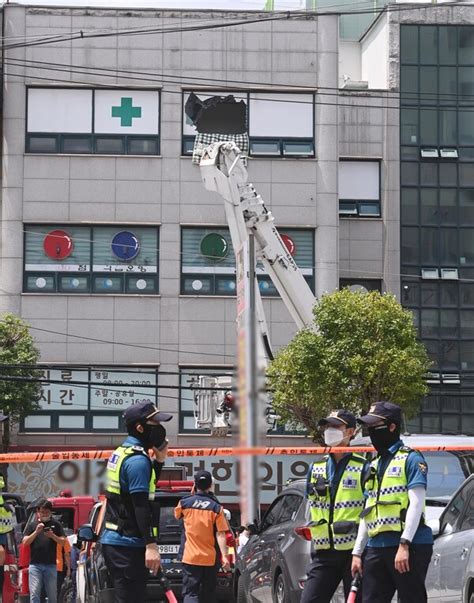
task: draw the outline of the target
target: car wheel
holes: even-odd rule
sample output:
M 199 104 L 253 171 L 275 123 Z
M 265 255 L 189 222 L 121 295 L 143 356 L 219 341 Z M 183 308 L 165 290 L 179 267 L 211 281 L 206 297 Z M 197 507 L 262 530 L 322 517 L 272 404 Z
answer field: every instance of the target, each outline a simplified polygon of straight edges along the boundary
M 239 577 L 237 584 L 236 599 L 236 603 L 248 603 L 247 593 L 245 591 L 245 586 L 242 577 Z
M 275 584 L 273 595 L 273 599 L 274 603 L 289 603 L 289 598 L 288 598 L 286 585 L 283 574 L 279 573 L 276 579 Z

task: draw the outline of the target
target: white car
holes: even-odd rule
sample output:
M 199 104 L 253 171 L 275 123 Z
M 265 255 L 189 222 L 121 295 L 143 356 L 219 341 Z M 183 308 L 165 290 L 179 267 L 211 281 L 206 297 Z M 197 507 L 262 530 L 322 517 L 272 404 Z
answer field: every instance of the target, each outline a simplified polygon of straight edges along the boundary
M 426 583 L 429 602 L 446 603 L 450 602 L 463 603 L 474 603 L 474 475 L 471 475 L 461 486 L 448 503 L 440 517 L 438 529 L 434 528 L 435 540 L 433 554 L 429 568 Z

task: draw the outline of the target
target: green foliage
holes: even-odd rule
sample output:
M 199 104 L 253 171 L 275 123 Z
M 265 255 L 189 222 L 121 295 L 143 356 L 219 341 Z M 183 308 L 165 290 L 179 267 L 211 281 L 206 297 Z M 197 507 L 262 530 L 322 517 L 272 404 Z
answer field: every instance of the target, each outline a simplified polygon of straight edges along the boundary
M 4 450 L 9 446 L 9 428 L 20 421 L 32 411 L 39 408 L 38 402 L 41 389 L 40 383 L 27 380 L 32 378 L 39 379 L 41 374 L 38 369 L 25 367 L 20 365 L 35 365 L 39 359 L 40 353 L 26 323 L 15 315 L 8 313 L 2 316 L 0 320 L 0 365 L 19 365 L 18 368 L 12 367 L 0 369 L 3 375 L 9 377 L 19 377 L 18 381 L 0 379 L 0 410 L 9 416 L 9 425 L 5 426 L 3 441 Z
M 345 408 L 357 413 L 366 412 L 372 403 L 381 400 L 391 401 L 402 406 L 407 417 L 416 414 L 421 399 L 428 391 L 424 378 L 431 364 L 423 345 L 418 340 L 411 313 L 403 309 L 394 296 L 389 294 L 352 292 L 345 289 L 324 296 L 314 308 L 315 331 L 303 330 L 279 353 L 268 369 L 268 385 L 273 392 L 273 406 L 284 422 L 294 425 L 302 423 L 314 438 L 318 438 L 318 420 L 334 409 Z

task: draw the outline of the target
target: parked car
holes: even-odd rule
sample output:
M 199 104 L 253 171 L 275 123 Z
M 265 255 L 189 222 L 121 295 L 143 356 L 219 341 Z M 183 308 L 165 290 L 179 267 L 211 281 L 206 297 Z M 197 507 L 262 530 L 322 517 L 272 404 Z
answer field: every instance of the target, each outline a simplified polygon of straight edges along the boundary
M 474 603 L 474 475 L 471 475 L 457 490 L 448 503 L 440 517 L 438 526 L 434 526 L 435 540 L 433 554 L 429 568 L 426 582 L 429 602 L 446 603 L 450 602 L 463 603 Z
M 114 597 L 113 583 L 106 567 L 101 545 L 97 540 L 101 531 L 104 517 L 102 504 L 94 508 L 90 523 L 80 528 L 78 535 L 85 543 L 81 552 L 78 570 L 78 603 L 113 603 Z M 158 482 L 158 489 L 155 495 L 155 501 L 159 503 L 160 513 L 160 519 L 158 543 L 160 551 L 163 574 L 170 584 L 175 596 L 180 597 L 182 590 L 182 564 L 179 557 L 183 528 L 182 520 L 176 520 L 174 516 L 174 509 L 181 498 L 190 494 L 193 482 L 174 482 L 170 481 L 165 486 Z M 233 603 L 233 570 L 223 572 L 222 567 L 218 573 L 217 600 Z M 152 601 L 166 600 L 162 583 L 158 577 L 150 576 L 147 584 L 146 601 Z M 233 535 L 229 531 L 228 544 L 234 546 Z
M 302 479 L 291 482 L 273 502 L 264 515 L 262 521 L 252 527 L 253 533 L 240 552 L 236 562 L 234 587 L 237 603 L 269 602 L 282 603 L 299 603 L 306 578 L 306 570 L 310 560 L 311 544 L 311 536 L 309 528 L 305 527 L 309 521 L 309 506 L 305 496 L 306 490 L 306 481 Z

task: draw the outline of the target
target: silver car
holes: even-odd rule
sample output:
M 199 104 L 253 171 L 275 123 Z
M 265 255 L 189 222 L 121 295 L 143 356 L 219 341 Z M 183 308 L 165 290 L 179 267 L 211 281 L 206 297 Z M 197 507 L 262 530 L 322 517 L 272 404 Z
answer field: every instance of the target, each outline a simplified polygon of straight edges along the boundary
M 309 505 L 305 497 L 306 491 L 306 480 L 296 480 L 284 489 L 271 505 L 253 534 L 240 552 L 235 571 L 235 588 L 237 603 L 299 603 L 306 576 L 306 570 L 310 561 L 311 539 L 309 529 L 305 527 L 309 520 Z
M 474 475 L 471 475 L 455 493 L 445 508 L 439 520 L 438 534 L 435 540 L 433 553 L 426 581 L 429 602 L 446 603 L 450 602 L 463 603 L 474 603 Z

